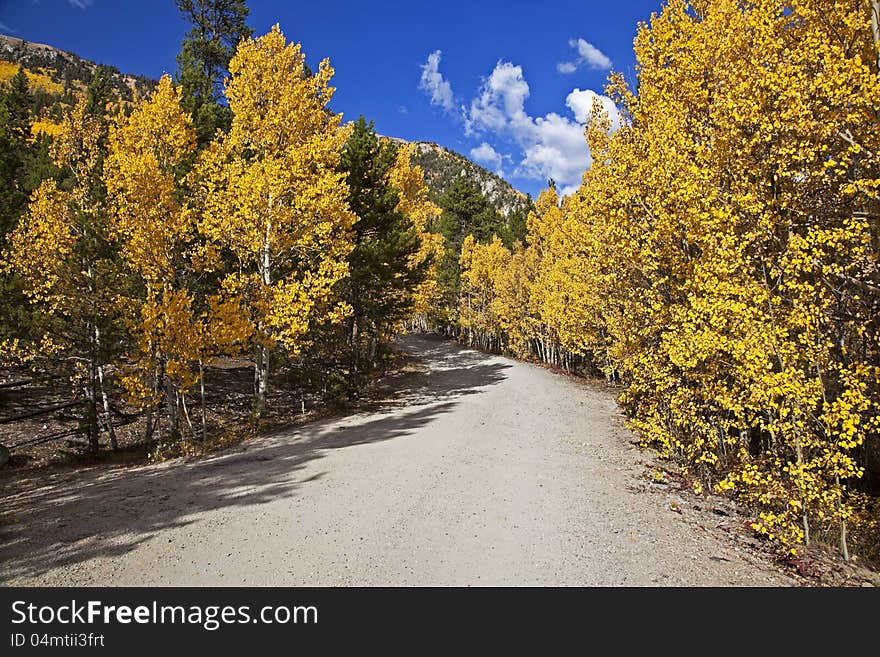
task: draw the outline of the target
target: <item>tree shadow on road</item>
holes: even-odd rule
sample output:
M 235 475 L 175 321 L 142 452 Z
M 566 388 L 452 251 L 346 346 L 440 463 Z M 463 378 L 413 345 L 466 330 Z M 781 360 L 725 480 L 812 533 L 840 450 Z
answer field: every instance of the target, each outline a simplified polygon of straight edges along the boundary
M 418 439 L 419 430 L 456 407 L 460 398 L 501 382 L 508 365 L 484 354 L 462 349 L 447 341 L 423 337 L 407 339 L 402 346 L 425 361 L 428 369 L 391 378 L 386 382 L 387 398 L 367 405 L 355 415 L 332 418 L 272 433 L 210 457 L 181 459 L 157 465 L 109 470 L 96 468 L 75 472 L 38 473 L 24 480 L 7 481 L 0 508 L 0 580 L 7 583 L 94 558 L 108 558 L 125 554 L 167 528 L 182 527 L 205 519 L 203 514 L 232 507 L 248 508 L 295 494 L 323 475 L 302 472 L 310 462 L 323 458 L 331 450 L 400 439 Z

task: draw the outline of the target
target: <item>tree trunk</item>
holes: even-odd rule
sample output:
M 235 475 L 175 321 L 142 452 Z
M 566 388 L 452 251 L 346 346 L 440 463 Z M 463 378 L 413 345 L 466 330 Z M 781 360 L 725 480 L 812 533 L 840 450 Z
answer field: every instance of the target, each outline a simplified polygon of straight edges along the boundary
M 255 414 L 258 419 L 265 410 L 266 404 L 266 397 L 268 389 L 269 367 L 269 349 L 263 345 L 258 345 L 255 361 Z
M 102 398 L 103 412 L 103 418 L 109 436 L 111 447 L 114 451 L 118 449 L 118 444 L 116 435 L 113 427 L 110 406 L 104 383 L 103 368 L 103 364 L 97 364 L 97 373 L 100 392 Z M 94 329 L 94 334 L 96 354 L 100 354 L 101 344 L 101 336 L 99 328 L 95 324 Z
M 838 512 L 840 516 L 840 522 L 839 547 L 844 560 L 848 562 L 850 559 L 848 548 L 846 518 L 843 516 L 842 509 L 843 504 L 842 499 L 842 492 L 840 486 L 840 480 L 839 475 L 835 475 L 835 483 L 838 489 Z
M 148 408 L 146 414 L 146 422 L 145 427 L 144 438 L 147 443 L 151 442 L 153 437 L 153 408 L 152 403 Z
M 97 387 L 95 326 L 93 323 L 90 333 L 90 351 L 87 372 L 87 379 L 84 389 L 85 404 L 83 422 L 88 441 L 89 451 L 93 454 L 97 454 L 99 450 L 99 438 L 97 404 Z
M 186 394 L 182 392 L 179 396 L 180 403 L 182 408 L 185 419 L 189 428 L 190 436 L 193 437 L 195 436 L 195 432 L 188 410 L 186 403 Z
M 262 342 L 257 347 L 257 353 L 255 361 L 255 415 L 258 420 L 265 410 L 269 373 L 269 348 Z M 271 240 L 274 198 L 270 192 L 268 200 L 268 210 L 265 228 L 260 267 L 263 285 L 268 288 L 272 285 L 271 266 Z M 262 336 L 263 323 L 258 323 L 257 336 L 265 341 L 265 336 Z
M 104 421 L 106 425 L 112 450 L 118 450 L 118 443 L 116 434 L 113 426 L 110 406 L 104 383 L 103 368 L 103 364 L 97 367 L 98 378 L 104 414 Z
M 806 504 L 806 500 L 802 500 L 803 507 L 803 514 L 802 518 L 804 533 L 804 543 L 808 548 L 810 544 L 810 530 Z M 804 462 L 800 437 L 796 435 L 796 453 L 797 463 L 799 467 L 802 467 Z
M 165 391 L 166 418 L 168 423 L 166 438 L 171 441 L 176 440 L 179 436 L 177 397 L 176 391 L 172 381 L 165 371 L 165 363 L 163 359 L 162 369 L 163 371 L 162 375 Z
M 880 73 L 880 0 L 873 0 L 871 4 L 871 16 L 872 34 L 877 55 L 877 59 L 878 73 Z
M 90 359 L 88 379 L 84 388 L 84 393 L 85 401 L 83 422 L 85 432 L 87 436 L 89 451 L 93 454 L 97 454 L 99 450 L 99 435 L 97 423 L 97 412 L 95 376 L 95 365 L 93 360 Z
M 203 363 L 200 358 L 198 362 L 199 366 L 199 375 L 201 399 L 201 419 L 202 423 L 201 430 L 201 439 L 204 443 L 206 439 L 206 400 Z
M 156 406 L 158 398 L 159 376 L 159 371 L 154 369 L 152 380 L 152 397 L 147 412 L 145 432 L 145 441 L 149 443 L 153 440 L 154 422 L 154 407 Z M 150 337 L 150 345 L 153 357 L 152 362 L 155 363 L 155 341 Z
M 356 398 L 358 387 L 358 381 L 359 351 L 358 347 L 359 331 L 357 312 L 356 310 L 352 317 L 349 333 L 350 363 L 349 366 L 349 388 L 348 395 L 350 399 Z

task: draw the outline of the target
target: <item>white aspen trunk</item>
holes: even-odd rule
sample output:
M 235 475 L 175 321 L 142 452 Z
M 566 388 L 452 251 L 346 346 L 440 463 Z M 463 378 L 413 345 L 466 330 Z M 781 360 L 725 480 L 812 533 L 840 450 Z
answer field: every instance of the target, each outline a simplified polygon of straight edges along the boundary
M 880 1 L 877 0 L 873 0 L 871 4 L 871 18 L 872 32 L 875 48 L 877 52 L 877 59 L 878 73 L 880 73 Z
M 804 540 L 805 546 L 809 547 L 810 543 L 810 530 L 806 505 L 805 501 L 801 500 L 804 505 L 804 512 L 802 518 L 804 533 Z M 798 466 L 803 466 L 803 455 L 800 437 L 796 435 L 796 453 Z
M 118 442 L 112 422 L 111 412 L 109 402 L 104 383 L 103 369 L 103 365 L 98 365 L 97 370 L 99 385 L 104 413 L 104 421 L 106 425 L 112 450 L 118 450 Z
M 349 338 L 350 342 L 349 384 L 349 388 L 348 392 L 349 398 L 353 398 L 357 394 L 359 370 L 359 353 L 358 349 L 359 331 L 358 320 L 356 316 L 352 316 Z
M 840 525 L 839 544 L 841 553 L 845 561 L 849 562 L 850 558 L 848 549 L 847 532 L 847 528 L 846 521 L 841 512 L 842 508 L 842 496 L 840 493 L 840 480 L 839 475 L 835 475 L 835 483 L 838 489 L 838 513 L 841 515 L 840 520 Z
M 180 399 L 185 419 L 189 428 L 191 436 L 195 436 L 195 432 L 188 410 L 186 403 L 186 397 L 185 393 L 180 395 Z
M 159 391 L 161 379 L 164 373 L 160 365 L 157 361 L 157 337 L 155 332 L 151 331 L 149 335 L 148 342 L 152 366 L 152 380 L 151 384 L 152 392 L 152 396 L 147 412 L 145 432 L 145 438 L 148 443 L 152 441 L 155 428 L 159 423 Z M 152 287 L 148 283 L 146 292 L 147 298 L 151 298 L 152 292 Z
M 118 450 L 118 443 L 116 434 L 112 424 L 112 417 L 109 402 L 104 383 L 103 364 L 97 364 L 97 372 L 99 384 L 99 388 L 102 399 L 102 403 L 104 414 L 104 421 L 107 429 L 112 450 Z M 100 331 L 96 324 L 94 330 L 96 346 L 96 351 L 100 353 L 101 340 Z
M 97 386 L 96 382 L 97 378 L 97 322 L 94 314 L 89 321 L 89 340 L 88 377 L 84 391 L 85 399 L 84 419 L 88 439 L 89 449 L 92 453 L 97 453 L 99 449 L 99 437 L 97 404 L 96 400 Z M 93 281 L 92 270 L 89 262 L 84 257 L 83 262 L 89 280 Z M 90 286 L 90 291 L 94 294 L 94 282 Z
M 269 350 L 262 342 L 257 348 L 257 356 L 255 366 L 255 411 L 258 418 L 265 410 L 266 396 L 268 389 L 269 365 Z M 263 285 L 267 287 L 272 285 L 271 270 L 271 252 L 270 247 L 271 241 L 272 219 L 273 197 L 270 192 L 268 203 L 269 207 L 265 229 L 261 264 Z M 258 336 L 262 328 L 262 322 L 258 326 Z
M 203 362 L 200 358 L 198 362 L 199 366 L 200 394 L 201 394 L 201 419 L 202 423 L 201 430 L 201 437 L 202 441 L 206 441 L 206 400 Z
M 257 347 L 257 354 L 255 366 L 255 391 L 256 397 L 255 410 L 258 417 L 262 414 L 265 408 L 266 397 L 268 389 L 269 365 L 269 350 L 262 344 Z
M 84 421 L 89 446 L 89 450 L 93 453 L 97 453 L 99 449 L 97 422 L 97 408 L 95 394 L 95 369 L 94 360 L 91 358 L 88 368 L 89 372 L 84 391 L 85 400 Z
M 165 370 L 165 362 L 163 361 L 163 378 L 165 390 L 165 399 L 166 413 L 168 425 L 167 434 L 167 438 L 175 441 L 179 434 L 177 400 L 177 393 L 172 381 Z

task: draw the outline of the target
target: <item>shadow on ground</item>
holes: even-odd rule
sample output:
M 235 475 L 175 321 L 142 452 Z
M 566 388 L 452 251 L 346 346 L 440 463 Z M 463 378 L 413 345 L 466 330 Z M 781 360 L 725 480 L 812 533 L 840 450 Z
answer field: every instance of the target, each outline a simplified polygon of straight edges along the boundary
M 411 438 L 437 417 L 453 410 L 462 396 L 479 393 L 481 388 L 502 382 L 507 365 L 497 359 L 431 336 L 406 336 L 397 345 L 416 358 L 419 367 L 390 376 L 381 384 L 381 397 L 350 417 L 333 418 L 266 435 L 226 452 L 198 459 L 179 460 L 157 465 L 108 471 L 97 468 L 78 472 L 64 471 L 17 480 L 6 480 L 0 505 L 0 581 L 8 583 L 90 559 L 123 555 L 166 528 L 179 527 L 198 521 L 201 513 L 223 508 L 254 506 L 294 494 L 322 475 L 303 477 L 305 465 L 332 450 L 390 440 Z

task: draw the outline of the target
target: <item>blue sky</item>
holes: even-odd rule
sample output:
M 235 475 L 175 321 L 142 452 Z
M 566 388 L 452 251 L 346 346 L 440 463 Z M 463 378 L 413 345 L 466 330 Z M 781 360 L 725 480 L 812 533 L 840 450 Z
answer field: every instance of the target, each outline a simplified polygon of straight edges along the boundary
M 632 43 L 638 22 L 659 8 L 660 0 L 558 1 L 551 4 L 512 1 L 374 2 L 250 0 L 250 26 L 260 35 L 278 21 L 288 39 L 301 42 L 311 65 L 327 56 L 336 70 L 333 108 L 353 120 L 361 113 L 374 120 L 380 133 L 412 140 L 434 141 L 478 160 L 524 191 L 535 195 L 552 176 L 566 192 L 574 188 L 590 158 L 581 134 L 583 117 L 595 94 L 601 94 L 611 68 L 634 78 Z M 171 0 L 0 0 L 0 32 L 58 47 L 127 72 L 157 77 L 176 68 L 175 57 L 187 27 Z

